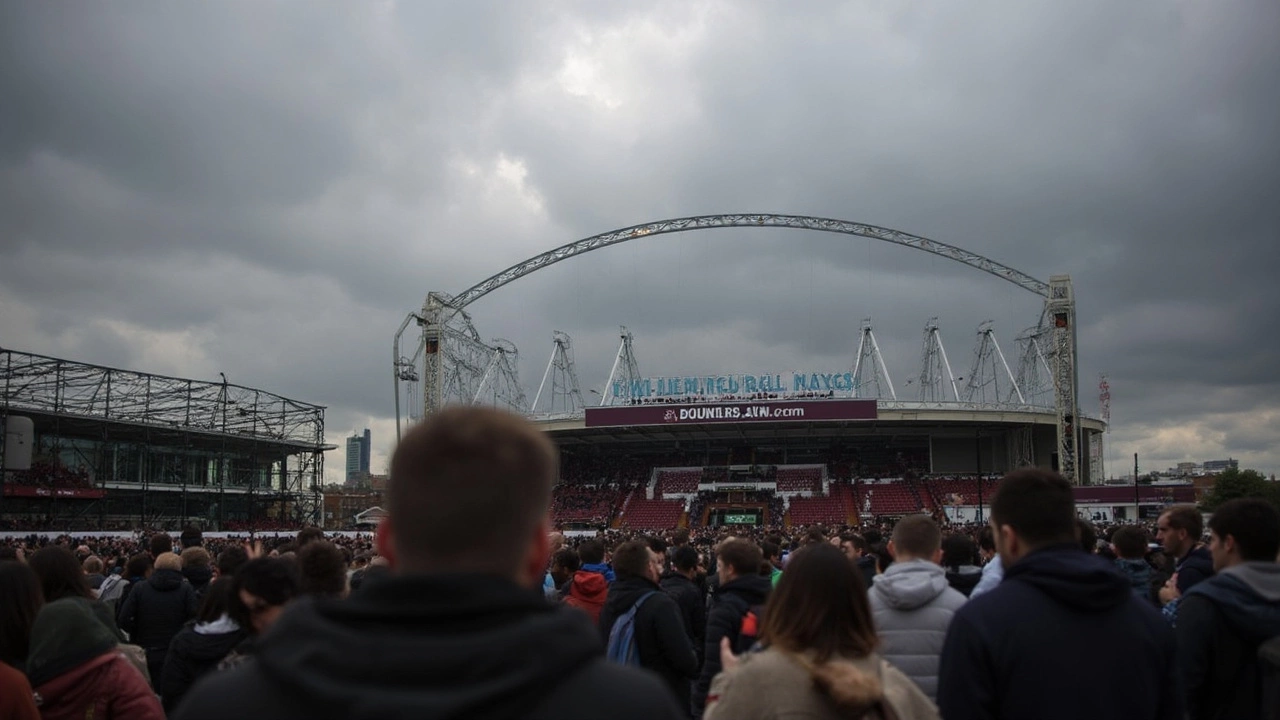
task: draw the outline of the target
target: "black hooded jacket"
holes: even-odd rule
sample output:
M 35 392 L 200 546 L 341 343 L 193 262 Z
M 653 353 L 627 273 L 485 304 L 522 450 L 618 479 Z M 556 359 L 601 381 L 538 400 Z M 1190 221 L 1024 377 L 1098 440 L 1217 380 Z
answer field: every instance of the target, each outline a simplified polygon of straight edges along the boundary
M 682 622 L 679 605 L 656 584 L 647 578 L 620 576 L 611 586 L 599 619 L 599 629 L 606 645 L 616 619 L 631 609 L 646 593 L 655 592 L 636 612 L 634 631 L 640 665 L 659 674 L 671 690 L 672 696 L 682 707 L 688 704 L 690 682 L 698 673 L 697 657 Z
M 149 651 L 159 651 L 161 660 L 174 636 L 179 632 L 185 623 L 195 615 L 198 605 L 195 591 L 178 570 L 161 569 L 154 571 L 146 581 L 136 585 L 120 609 L 120 628 L 129 634 L 131 642 Z
M 700 664 L 706 630 L 707 610 L 702 593 L 697 584 L 685 576 L 675 572 L 670 572 L 663 575 L 660 582 L 661 587 L 676 603 L 679 608 L 684 627 L 697 656 Z
M 1001 585 L 963 605 L 953 618 L 941 653 L 937 702 L 940 713 L 949 720 L 976 718 L 1124 718 L 1128 720 L 1183 720 L 1183 703 L 1177 675 L 1173 632 L 1154 607 L 1135 598 L 1127 578 L 1105 559 L 1084 553 L 1075 544 L 1054 546 L 1034 551 L 1007 569 Z
M 215 668 L 222 659 L 249 636 L 244 630 L 238 629 L 229 632 L 203 633 L 195 631 L 196 624 L 192 621 L 176 635 L 170 645 L 163 668 L 162 679 L 157 688 L 165 710 L 171 714 L 196 681 Z
M 700 717 L 705 707 L 705 701 L 712 679 L 721 671 L 720 648 L 721 639 L 727 637 L 735 648 L 740 634 L 742 619 L 753 606 L 765 604 L 772 587 L 771 577 L 752 574 L 739 577 L 717 588 L 713 597 L 713 603 L 708 615 L 704 649 L 703 666 L 693 693 L 693 710 Z
M 605 662 L 599 635 L 580 611 L 546 602 L 540 590 L 523 589 L 503 578 L 475 575 L 369 577 L 349 600 L 304 599 L 291 606 L 260 641 L 256 657 L 231 670 L 209 674 L 194 687 L 172 717 L 181 720 L 225 720 L 231 718 L 390 720 L 482 720 L 514 718 L 571 720 L 604 717 L 631 719 L 677 717 L 679 711 L 658 678 L 649 673 Z

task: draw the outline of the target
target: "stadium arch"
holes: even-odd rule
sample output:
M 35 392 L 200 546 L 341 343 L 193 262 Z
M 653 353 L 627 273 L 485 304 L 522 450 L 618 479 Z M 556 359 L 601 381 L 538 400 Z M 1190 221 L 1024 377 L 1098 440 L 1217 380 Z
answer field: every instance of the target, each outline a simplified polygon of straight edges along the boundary
M 428 293 L 420 313 L 409 313 L 396 333 L 392 351 L 398 436 L 400 419 L 400 382 L 422 382 L 423 418 L 437 412 L 449 397 L 477 403 L 492 391 L 496 405 L 501 396 L 511 410 L 523 411 L 524 396 L 515 373 L 515 349 L 506 341 L 484 343 L 465 309 L 480 298 L 535 271 L 587 252 L 646 237 L 701 230 L 759 227 L 782 228 L 842 234 L 878 240 L 940 256 L 996 276 L 1045 299 L 1038 331 L 1050 337 L 1049 345 L 1057 420 L 1059 470 L 1070 482 L 1077 482 L 1079 435 L 1078 380 L 1074 293 L 1069 275 L 1054 275 L 1046 282 L 981 255 L 956 246 L 893 229 L 858 222 L 804 215 L 768 213 L 738 213 L 682 217 L 633 225 L 570 242 L 506 268 L 455 295 L 433 291 Z M 412 322 L 422 329 L 414 356 L 406 358 L 401 352 L 401 337 Z M 421 378 L 415 373 L 419 361 L 424 371 Z

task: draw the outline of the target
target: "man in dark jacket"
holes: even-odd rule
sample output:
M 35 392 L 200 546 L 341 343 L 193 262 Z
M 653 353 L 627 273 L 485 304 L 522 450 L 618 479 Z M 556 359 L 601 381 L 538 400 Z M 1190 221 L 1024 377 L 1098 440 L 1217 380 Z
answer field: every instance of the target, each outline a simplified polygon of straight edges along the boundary
M 698 554 L 692 547 L 685 545 L 674 548 L 670 554 L 673 570 L 663 575 L 660 581 L 661 587 L 676 603 L 679 608 L 683 625 L 701 665 L 706 626 L 707 609 L 701 591 L 694 580 L 697 576 Z
M 1083 552 L 1078 542 L 1071 486 L 1056 473 L 1026 468 L 1006 475 L 990 505 L 990 518 L 1005 571 L 1003 583 L 959 608 L 951 622 L 940 659 L 937 703 L 941 715 L 949 720 L 976 718 L 1124 718 L 1128 720 L 1180 720 L 1183 716 L 1183 699 L 1177 678 L 1173 631 L 1154 608 L 1135 597 L 1126 578 L 1103 558 Z
M 153 687 L 160 688 L 164 662 L 170 643 L 187 621 L 195 616 L 198 606 L 197 594 L 181 574 L 181 559 L 175 553 L 163 553 L 156 560 L 155 569 L 145 582 L 138 584 L 129 594 L 120 610 L 120 629 L 129 634 L 131 643 L 141 646 L 146 651 L 148 668 Z
M 693 707 L 696 716 L 700 717 L 705 707 L 706 696 L 712 679 L 721 671 L 721 641 L 727 638 L 733 652 L 740 653 L 748 648 L 741 647 L 740 638 L 743 620 L 754 608 L 758 610 L 766 601 L 772 586 L 770 578 L 759 574 L 763 558 L 761 549 L 749 540 L 731 539 L 722 543 L 717 549 L 718 585 L 714 592 L 712 606 L 708 614 L 703 655 L 703 666 L 693 693 Z
M 619 546 L 614 552 L 613 563 L 617 578 L 608 590 L 608 597 L 599 618 L 599 629 L 607 645 L 616 620 L 640 603 L 633 624 L 634 639 L 640 666 L 657 673 L 671 690 L 673 697 L 687 707 L 690 694 L 690 681 L 697 676 L 698 666 L 694 650 L 685 631 L 676 602 L 662 591 L 658 583 L 663 559 L 642 541 L 630 541 Z
M 1189 590 L 1180 601 L 1176 630 L 1179 665 L 1190 718 L 1262 718 L 1264 708 L 1259 706 L 1260 688 L 1258 649 L 1265 640 L 1280 636 L 1280 565 L 1275 561 L 1280 550 L 1280 515 L 1272 505 L 1262 499 L 1240 499 L 1227 502 L 1215 511 L 1209 523 L 1211 534 L 1210 549 L 1217 574 Z
M 1161 592 L 1162 605 L 1178 597 L 1213 574 L 1213 559 L 1208 549 L 1201 542 L 1203 531 L 1203 517 L 1196 506 L 1186 504 L 1171 506 L 1162 513 L 1157 522 L 1157 538 L 1169 556 L 1176 559 L 1174 574 L 1176 578 L 1176 593 Z
M 408 432 L 395 451 L 385 495 L 388 513 L 375 538 L 379 556 L 387 560 L 389 571 L 370 577 L 346 600 L 306 598 L 289 607 L 258 644 L 256 656 L 228 671 L 214 673 L 196 684 L 173 716 L 176 720 L 223 720 L 236 717 L 311 720 L 327 718 L 464 718 L 482 720 L 511 717 L 574 720 L 608 716 L 622 720 L 679 718 L 680 710 L 664 684 L 651 673 L 606 662 L 599 633 L 579 611 L 545 601 L 541 588 L 548 554 L 548 513 L 552 485 L 559 473 L 556 448 L 545 435 L 520 417 L 481 407 L 444 409 Z

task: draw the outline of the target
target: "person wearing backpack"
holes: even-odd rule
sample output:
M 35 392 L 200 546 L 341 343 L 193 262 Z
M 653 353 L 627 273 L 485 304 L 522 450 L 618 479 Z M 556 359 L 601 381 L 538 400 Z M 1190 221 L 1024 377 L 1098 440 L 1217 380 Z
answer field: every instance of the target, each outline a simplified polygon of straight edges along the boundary
M 1264 717 L 1263 712 L 1276 712 L 1276 708 L 1263 705 L 1268 679 L 1274 682 L 1275 677 L 1266 666 L 1267 656 L 1262 646 L 1280 636 L 1280 564 L 1276 560 L 1280 547 L 1280 511 L 1263 499 L 1243 498 L 1223 503 L 1208 522 L 1212 534 L 1209 548 L 1216 574 L 1189 589 L 1181 598 L 1175 631 L 1178 643 L 1178 664 L 1187 699 L 1188 716 L 1193 720 L 1208 718 L 1227 720 Z
M 719 580 L 708 615 L 704 648 L 703 666 L 693 693 L 693 708 L 697 717 L 702 715 L 711 681 L 721 670 L 721 640 L 728 638 L 732 652 L 739 654 L 750 651 L 755 642 L 764 605 L 772 588 L 771 578 L 758 573 L 764 557 L 761 549 L 749 540 L 728 539 L 717 548 L 717 574 Z
M 691 680 L 697 676 L 698 664 L 694 650 L 686 632 L 678 605 L 658 584 L 662 569 L 662 560 L 644 541 L 629 541 L 616 548 L 613 555 L 613 568 L 617 578 L 608 591 L 608 596 L 599 618 L 599 627 L 607 645 L 606 657 L 614 662 L 642 667 L 652 671 L 662 678 L 685 713 L 689 713 Z

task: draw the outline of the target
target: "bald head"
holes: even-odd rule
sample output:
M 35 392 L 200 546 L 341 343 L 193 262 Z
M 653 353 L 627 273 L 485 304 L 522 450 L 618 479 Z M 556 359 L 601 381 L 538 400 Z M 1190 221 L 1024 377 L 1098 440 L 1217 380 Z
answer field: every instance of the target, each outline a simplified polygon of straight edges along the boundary
M 477 572 L 511 575 L 517 572 L 533 542 L 545 546 L 548 540 L 541 529 L 548 513 L 552 486 L 558 474 L 558 452 L 548 438 L 523 418 L 497 410 L 473 407 L 456 407 L 443 410 L 417 426 L 402 439 L 393 456 L 386 493 L 395 567 L 403 572 Z

